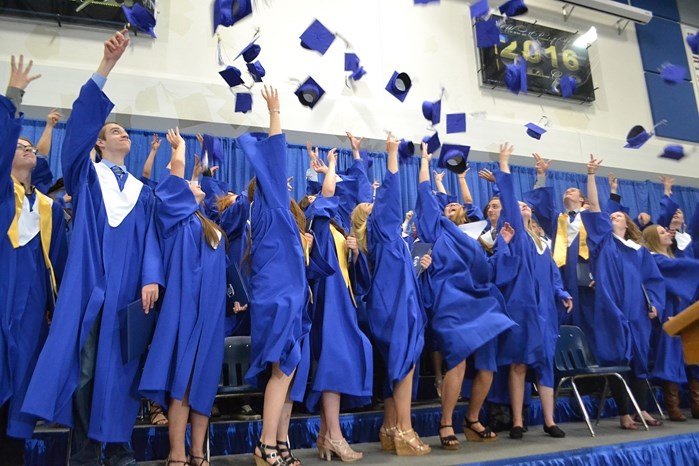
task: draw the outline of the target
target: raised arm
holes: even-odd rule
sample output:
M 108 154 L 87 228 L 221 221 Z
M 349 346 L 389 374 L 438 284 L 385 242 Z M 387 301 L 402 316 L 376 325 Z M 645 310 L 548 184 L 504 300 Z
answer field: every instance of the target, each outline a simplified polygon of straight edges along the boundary
M 421 164 L 419 174 L 419 183 L 426 182 L 430 182 L 429 169 L 429 163 L 432 158 L 432 154 L 428 154 L 427 145 L 425 142 L 422 142 Z
M 152 168 L 155 156 L 160 146 L 161 141 L 157 134 L 154 133 L 152 137 L 151 144 L 151 148 L 149 153 L 144 163 L 142 171 L 142 177 L 149 179 L 151 178 Z
M 62 114 L 55 109 L 53 109 L 48 115 L 46 121 L 46 125 L 36 145 L 37 153 L 48 156 L 50 153 L 51 148 L 53 131 L 56 125 L 62 116 Z
M 262 96 L 267 103 L 269 114 L 269 137 L 283 133 L 282 132 L 280 114 L 280 104 L 277 89 L 270 86 L 265 85 L 262 91 Z
M 389 172 L 394 174 L 398 172 L 398 152 L 399 140 L 394 137 L 389 133 L 386 142 L 386 147 L 388 155 L 387 160 L 387 169 Z
M 542 157 L 539 153 L 532 153 L 535 160 L 535 167 L 537 175 L 536 181 L 534 186 L 535 190 L 537 188 L 546 187 L 546 175 L 551 163 L 551 160 L 547 160 Z
M 433 173 L 437 190 L 439 193 L 448 194 L 446 189 L 443 183 L 443 179 L 445 175 L 446 172 L 442 171 L 443 172 L 439 172 L 436 170 L 434 170 Z
M 185 143 L 179 132 L 179 127 L 174 129 L 169 129 L 167 135 L 167 141 L 172 145 L 171 166 L 170 171 L 172 175 L 184 178 L 185 166 Z
M 327 155 L 328 162 L 322 189 L 322 193 L 323 197 L 332 197 L 335 193 L 337 177 L 336 174 L 337 148 L 332 148 Z
M 468 185 L 466 181 L 466 175 L 469 169 L 467 168 L 465 172 L 458 174 L 457 173 L 457 177 L 462 198 L 462 204 L 473 204 L 473 199 Z
M 123 54 L 129 43 L 128 30 L 125 28 L 116 33 L 104 43 L 104 50 L 103 57 L 95 73 L 105 78 L 107 78 L 109 74 Z
M 24 97 L 25 90 L 29 83 L 41 77 L 41 74 L 30 76 L 31 69 L 33 64 L 31 59 L 25 68 L 24 63 L 24 59 L 23 55 L 20 55 L 18 61 L 13 54 L 11 57 L 11 67 L 10 78 L 5 95 L 13 104 L 16 110 L 15 116 L 19 116 L 23 95 Z
M 509 174 L 510 172 L 509 163 L 509 159 L 513 151 L 514 147 L 507 142 L 500 145 L 499 160 L 500 171 Z
M 361 160 L 360 147 L 364 137 L 358 138 L 354 137 L 348 130 L 346 134 L 349 138 L 352 150 L 353 160 Z
M 587 184 L 588 191 L 587 193 L 590 206 L 589 211 L 592 212 L 601 212 L 601 207 L 599 203 L 598 191 L 597 190 L 595 175 L 603 160 L 595 159 L 593 154 L 590 154 L 590 160 L 587 165 L 587 173 L 588 177 Z

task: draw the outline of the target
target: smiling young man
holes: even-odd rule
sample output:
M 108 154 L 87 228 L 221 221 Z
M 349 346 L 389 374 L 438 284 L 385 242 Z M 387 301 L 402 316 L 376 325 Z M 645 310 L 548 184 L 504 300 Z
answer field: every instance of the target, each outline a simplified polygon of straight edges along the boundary
M 122 357 L 120 316 L 126 312 L 126 306 L 140 298 L 144 312 L 150 312 L 158 298 L 159 286 L 164 283 L 160 250 L 153 222 L 154 195 L 151 190 L 126 171 L 124 161 L 132 145 L 128 133 L 117 123 L 103 123 L 114 106 L 102 91 L 107 77 L 128 46 L 129 39 L 125 29 L 105 41 L 103 58 L 96 72 L 81 89 L 68 121 L 61 155 L 63 174 L 67 193 L 72 196 L 75 214 L 71 250 L 66 268 L 66 279 L 58 300 L 48 339 L 40 356 L 26 396 L 22 411 L 72 427 L 70 465 L 102 465 L 101 443 L 107 443 L 105 451 L 108 466 L 128 466 L 137 464 L 128 445 L 139 406 L 138 385 L 140 357 L 125 363 Z M 101 154 L 101 161 L 95 164 L 89 157 L 93 146 Z

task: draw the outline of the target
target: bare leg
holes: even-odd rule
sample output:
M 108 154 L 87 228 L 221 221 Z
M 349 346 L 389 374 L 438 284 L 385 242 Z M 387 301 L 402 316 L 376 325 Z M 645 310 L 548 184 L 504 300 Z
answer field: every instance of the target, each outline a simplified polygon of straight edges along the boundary
M 261 443 L 272 446 L 276 446 L 277 434 L 282 413 L 292 378 L 294 374 L 286 375 L 280 370 L 278 362 L 272 365 L 272 373 L 266 387 L 265 392 L 263 406 L 263 423 L 261 437 Z M 255 452 L 256 456 L 261 456 L 260 449 L 256 447 Z M 272 461 L 271 457 L 268 462 Z
M 493 371 L 478 370 L 472 384 L 471 394 L 467 414 L 467 421 L 471 422 L 476 421 L 469 427 L 477 432 L 481 432 L 485 430 L 485 427 L 478 421 L 479 419 L 480 412 L 489 392 L 493 379 Z M 494 432 L 491 433 L 489 438 L 498 436 Z
M 538 391 L 541 402 L 544 420 L 544 427 L 550 427 L 555 425 L 554 416 L 554 397 L 553 388 L 544 386 L 537 384 Z
M 170 447 L 169 459 L 176 461 L 186 461 L 187 457 L 185 449 L 185 435 L 190 409 L 186 394 L 183 400 L 178 400 L 173 398 L 170 400 L 168 413 L 169 417 L 168 432 Z
M 451 426 L 453 423 L 453 412 L 460 393 L 466 368 L 466 362 L 465 360 L 446 372 L 444 379 L 442 393 L 442 416 L 440 422 L 440 427 L 439 436 L 446 437 L 454 435 L 453 427 L 449 427 L 441 428 L 441 426 Z M 458 442 L 453 442 L 453 444 L 458 445 Z
M 322 392 L 322 412 L 325 419 L 325 427 L 327 430 L 326 438 L 333 440 L 340 440 L 344 437 L 340 427 L 340 422 L 339 418 L 341 395 L 335 392 Z
M 204 461 L 205 456 L 203 447 L 206 439 L 206 433 L 209 423 L 209 417 L 201 414 L 194 411 L 190 411 L 190 420 L 192 427 L 191 437 L 190 457 L 199 459 L 191 464 L 194 466 L 199 466 L 206 461 Z
M 523 364 L 513 364 L 510 366 L 509 381 L 509 391 L 511 403 L 513 427 L 523 427 L 523 419 L 522 414 L 524 398 L 524 389 L 527 366 Z
M 382 427 L 382 429 L 386 430 L 391 429 L 397 426 L 397 416 L 395 400 L 391 397 L 384 400 L 384 417 Z
M 444 376 L 442 372 L 443 358 L 440 352 L 434 350 L 431 354 L 432 363 L 435 376 L 435 388 L 439 397 L 442 398 L 442 387 Z
M 394 388 L 393 399 L 395 403 L 395 408 L 398 430 L 405 431 L 412 429 L 411 416 L 412 384 L 413 380 L 414 366 L 404 379 L 397 383 Z

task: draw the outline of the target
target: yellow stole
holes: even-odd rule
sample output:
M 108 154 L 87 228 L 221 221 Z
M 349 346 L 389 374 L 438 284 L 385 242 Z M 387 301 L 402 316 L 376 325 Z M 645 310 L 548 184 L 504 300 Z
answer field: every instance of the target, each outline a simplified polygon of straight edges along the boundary
M 330 229 L 334 242 L 336 250 L 341 273 L 344 281 L 348 289 L 355 308 L 356 304 L 351 285 L 348 268 L 348 250 L 345 237 L 338 231 L 336 227 L 331 224 Z
M 558 222 L 555 245 L 554 244 L 553 258 L 559 268 L 564 266 L 566 263 L 567 249 L 569 245 L 568 242 L 568 230 L 569 216 L 565 213 L 561 213 L 558 218 Z M 587 234 L 584 225 L 581 221 L 579 236 L 579 249 L 578 253 L 580 257 L 586 260 L 589 258 L 589 252 L 586 241 Z
M 300 235 L 303 251 L 304 252 L 305 266 L 308 266 L 310 263 L 310 249 L 308 243 L 304 234 L 300 231 Z M 311 287 L 309 285 L 309 302 L 313 304 L 313 296 Z
M 50 273 L 51 283 L 54 293 L 57 293 L 55 276 L 52 264 L 49 257 L 49 253 L 52 233 L 52 200 L 40 192 L 35 190 L 40 220 L 40 239 L 44 258 L 46 266 Z M 24 186 L 13 177 L 15 200 L 15 215 L 7 234 L 11 244 L 16 249 L 20 247 L 19 240 L 19 221 L 25 196 L 25 191 Z

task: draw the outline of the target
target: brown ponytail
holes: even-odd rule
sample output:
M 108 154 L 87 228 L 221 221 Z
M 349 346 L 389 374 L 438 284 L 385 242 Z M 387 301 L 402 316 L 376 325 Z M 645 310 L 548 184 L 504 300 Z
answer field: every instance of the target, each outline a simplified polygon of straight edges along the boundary
M 204 239 L 209 246 L 213 249 L 217 248 L 220 244 L 219 233 L 222 234 L 220 238 L 224 239 L 226 248 L 228 248 L 228 240 L 227 235 L 223 232 L 219 226 L 209 219 L 204 216 L 198 209 L 195 214 L 199 219 L 202 225 L 203 235 Z

